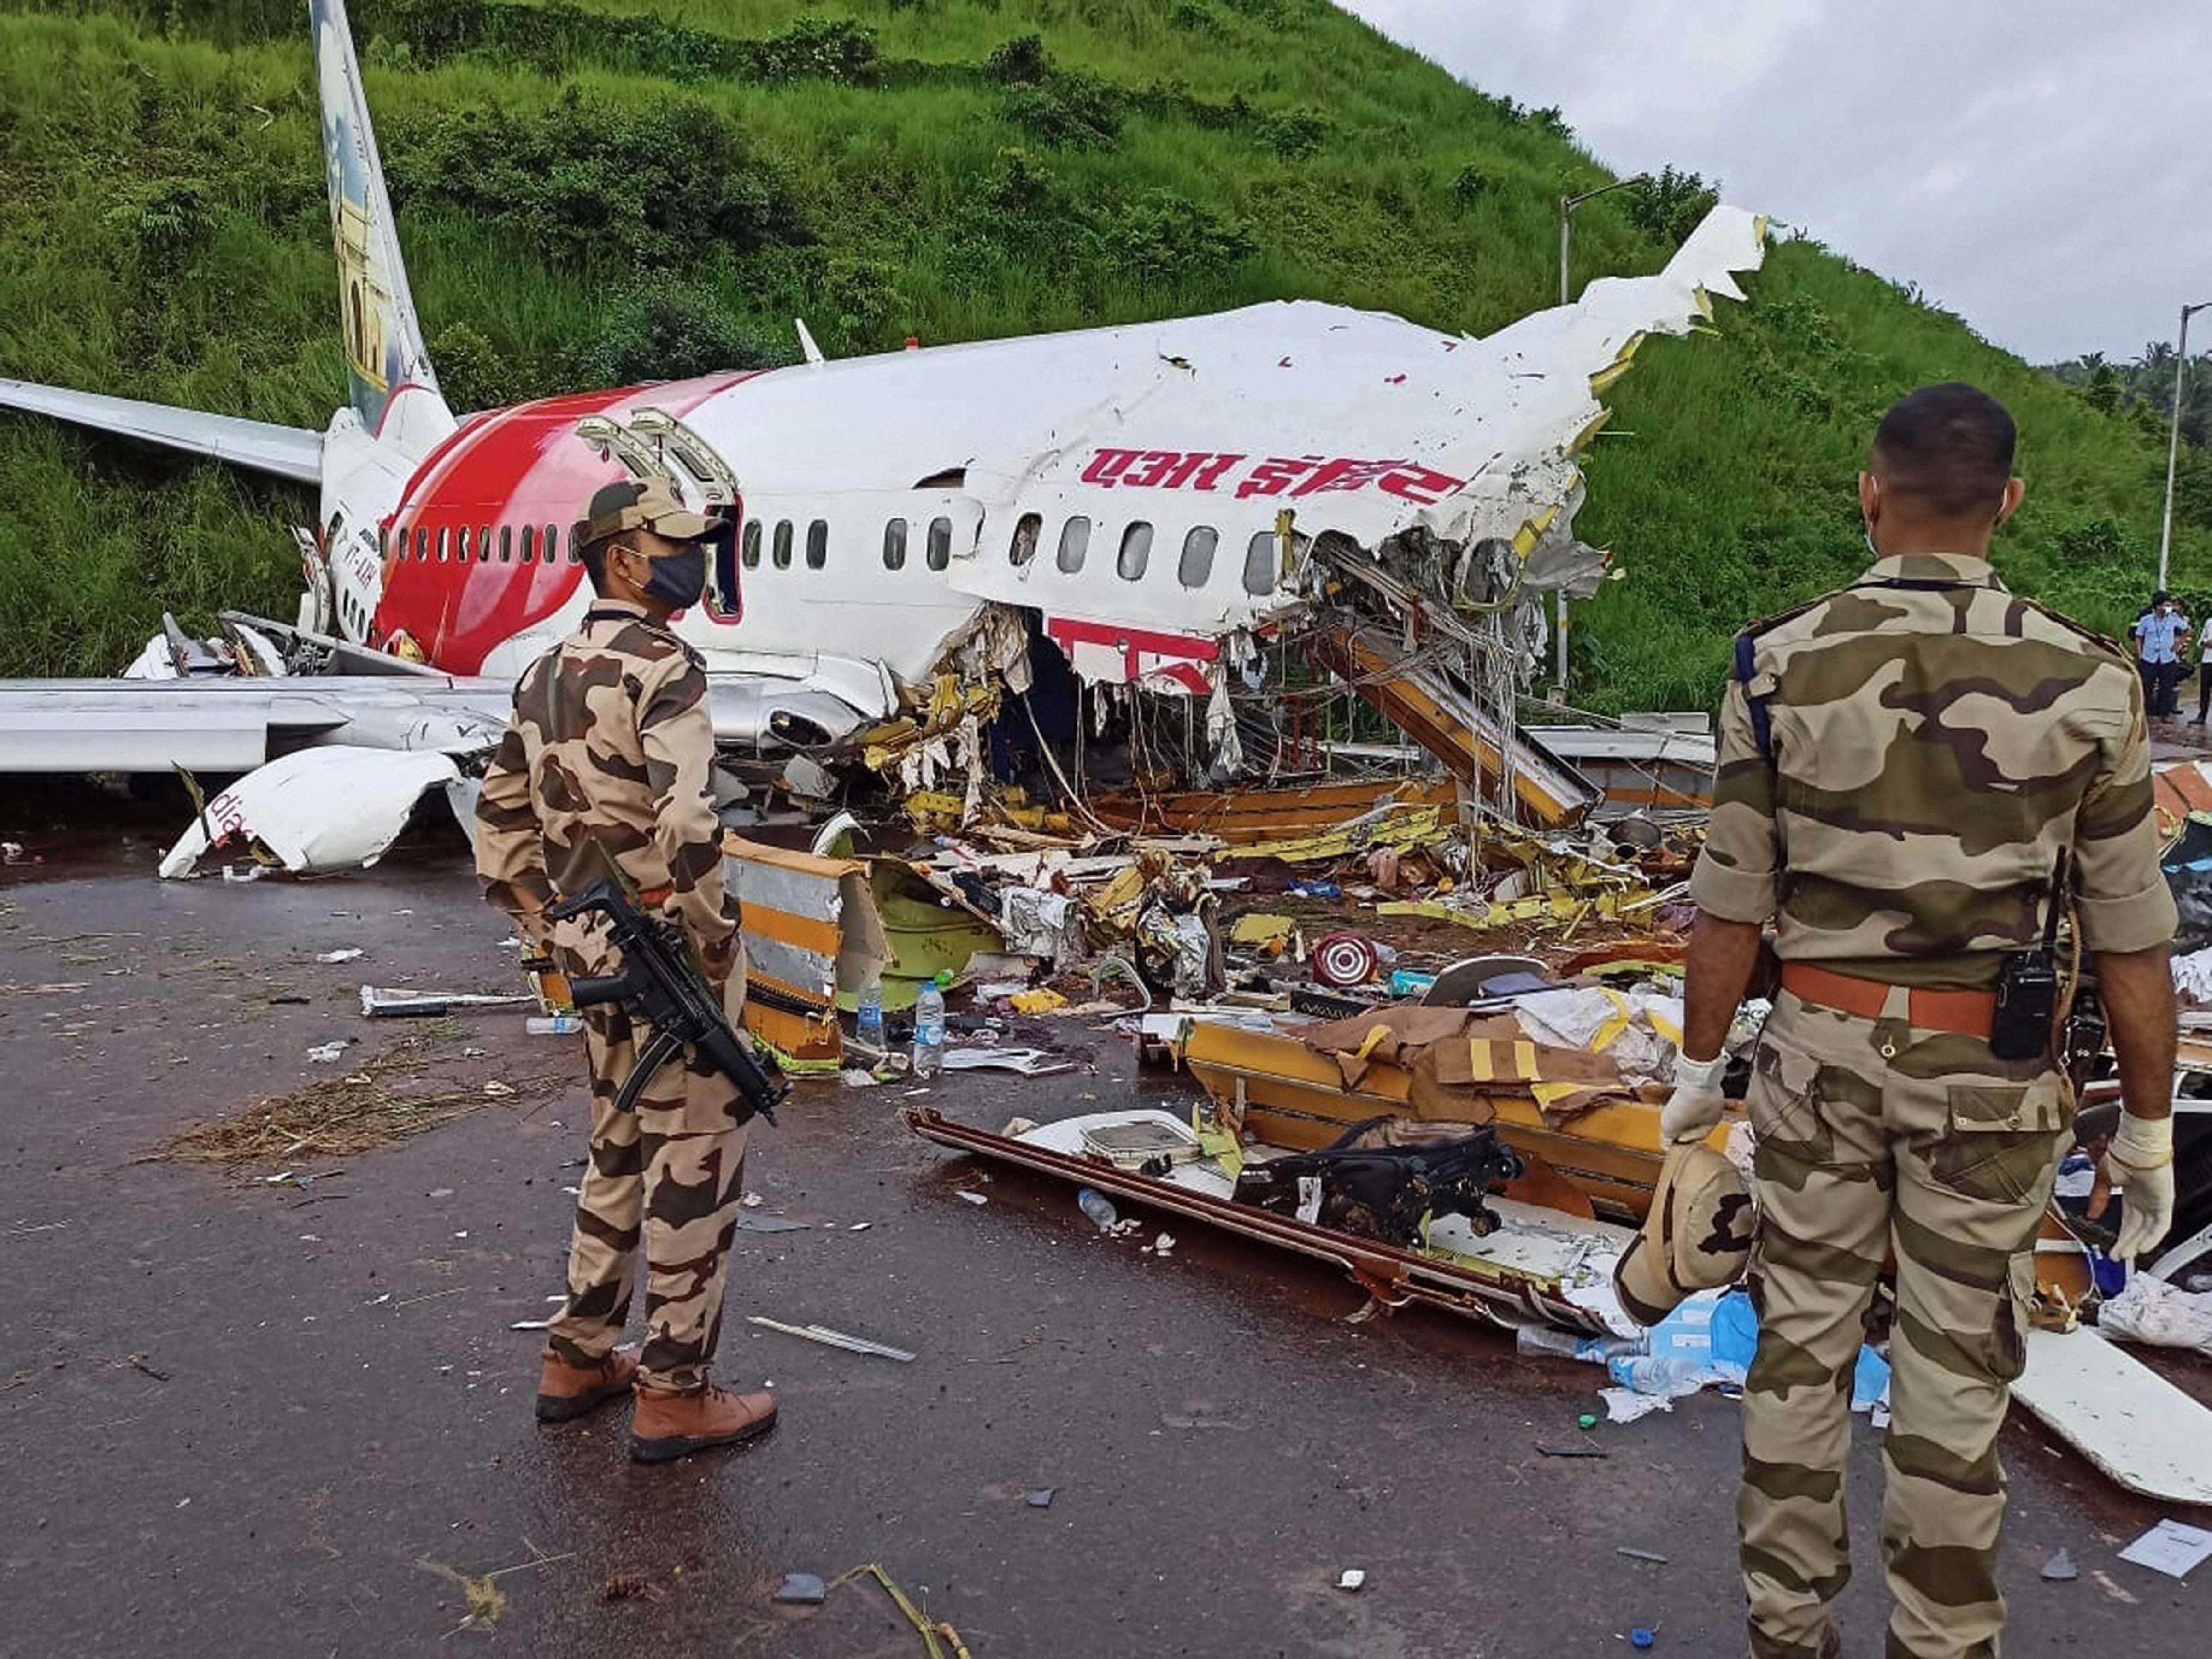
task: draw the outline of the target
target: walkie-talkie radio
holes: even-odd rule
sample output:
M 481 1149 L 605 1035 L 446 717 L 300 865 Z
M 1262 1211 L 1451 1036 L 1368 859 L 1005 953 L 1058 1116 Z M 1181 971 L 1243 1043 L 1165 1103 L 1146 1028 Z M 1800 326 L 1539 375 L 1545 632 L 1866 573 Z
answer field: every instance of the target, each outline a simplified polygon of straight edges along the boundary
M 2044 1054 L 2049 1049 L 2060 989 L 2056 946 L 2058 921 L 2064 905 L 2069 857 L 2063 849 L 2055 866 L 2042 941 L 2039 949 L 2012 952 L 2005 957 L 1996 988 L 1996 1006 L 1990 1042 L 1991 1052 L 2001 1060 L 2027 1060 Z

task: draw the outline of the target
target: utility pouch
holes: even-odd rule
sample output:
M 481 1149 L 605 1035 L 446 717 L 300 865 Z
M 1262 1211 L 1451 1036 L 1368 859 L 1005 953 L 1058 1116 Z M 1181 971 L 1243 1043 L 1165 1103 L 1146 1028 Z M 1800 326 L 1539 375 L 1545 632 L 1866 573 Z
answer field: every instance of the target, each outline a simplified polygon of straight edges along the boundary
M 2086 981 L 2077 985 L 2068 1014 L 2060 1030 L 2059 1059 L 2061 1070 L 2068 1075 L 2077 1097 L 2092 1079 L 2094 1063 L 2105 1048 L 2110 1030 L 2096 985 Z
M 2011 953 L 2005 958 L 1996 988 L 1996 1004 L 1990 1043 L 1992 1054 L 2002 1060 L 2027 1060 L 2045 1054 L 2049 1049 L 2060 988 L 2056 948 L 2057 927 L 2063 902 L 2068 855 L 2062 850 L 2054 872 L 2042 943 L 2039 949 Z

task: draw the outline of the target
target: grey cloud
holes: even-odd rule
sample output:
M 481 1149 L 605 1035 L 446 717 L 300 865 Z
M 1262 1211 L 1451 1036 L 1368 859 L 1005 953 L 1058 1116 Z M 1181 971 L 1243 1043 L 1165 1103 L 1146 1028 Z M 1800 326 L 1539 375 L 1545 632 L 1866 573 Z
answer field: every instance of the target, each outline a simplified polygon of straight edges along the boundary
M 2172 334 L 2180 303 L 2212 297 L 2212 213 L 2204 153 L 2212 138 L 2212 8 L 2183 0 L 2097 8 L 1994 0 L 1349 0 L 1350 9 L 1475 85 L 1534 106 L 1557 105 L 1593 155 L 1623 173 L 1672 164 L 1723 179 L 1729 200 L 1772 215 L 1960 314 L 1984 336 L 2036 362 L 2097 349 L 2124 356 Z

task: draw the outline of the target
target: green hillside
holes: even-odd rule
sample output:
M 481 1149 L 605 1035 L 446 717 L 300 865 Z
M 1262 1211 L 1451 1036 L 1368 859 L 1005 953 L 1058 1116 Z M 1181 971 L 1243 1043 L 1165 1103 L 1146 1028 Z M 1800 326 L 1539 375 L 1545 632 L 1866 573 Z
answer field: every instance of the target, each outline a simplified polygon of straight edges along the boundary
M 590 383 L 791 358 L 794 314 L 834 353 L 1139 319 L 1295 295 L 1385 309 L 1453 330 L 1492 331 L 1556 295 L 1556 198 L 1607 179 L 1559 118 L 1473 89 L 1318 0 L 823 0 L 806 13 L 773 0 L 605 0 L 536 7 L 494 0 L 358 0 L 353 11 L 417 301 L 449 398 L 460 409 Z M 1966 325 L 1807 240 L 1782 240 L 1714 338 L 1652 343 L 1614 392 L 1615 419 L 1593 454 L 1583 536 L 1613 547 L 1626 576 L 1577 615 L 1577 691 L 1601 707 L 1701 707 L 1716 696 L 1733 626 L 1845 579 L 1864 559 L 1850 482 L 1872 422 L 1895 395 L 1934 379 L 1976 380 L 2020 416 L 2030 496 L 2001 554 L 2014 581 L 2106 629 L 2130 616 L 2153 570 L 2163 442 L 2154 419 L 2087 398 L 1980 341 Z M 300 0 L 89 0 L 0 16 L 0 374 L 320 428 L 343 393 L 305 5 Z M 113 672 L 168 608 L 197 617 L 229 602 L 288 616 L 296 582 L 286 525 L 310 516 L 304 492 L 0 416 L 0 673 Z M 1668 194 L 1620 192 L 1577 216 L 1577 279 L 1656 269 L 1696 208 Z M 2179 534 L 2178 572 L 2212 579 L 2212 523 L 2191 521 Z

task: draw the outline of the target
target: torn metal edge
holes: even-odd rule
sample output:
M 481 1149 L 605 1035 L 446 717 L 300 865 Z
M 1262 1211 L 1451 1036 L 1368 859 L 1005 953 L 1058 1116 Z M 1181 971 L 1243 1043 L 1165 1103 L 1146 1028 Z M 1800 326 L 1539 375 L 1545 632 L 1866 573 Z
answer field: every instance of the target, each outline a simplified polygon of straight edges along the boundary
M 927 1106 L 908 1106 L 899 1115 L 912 1133 L 933 1143 L 1022 1166 L 1048 1176 L 1097 1188 L 1337 1266 L 1377 1304 L 1391 1310 L 1416 1303 L 1485 1321 L 1508 1330 L 1535 1321 L 1597 1335 L 1610 1333 L 1597 1312 L 1569 1302 L 1558 1282 L 1502 1271 L 1495 1276 L 1197 1193 L 1106 1164 L 1095 1164 L 955 1121 Z

